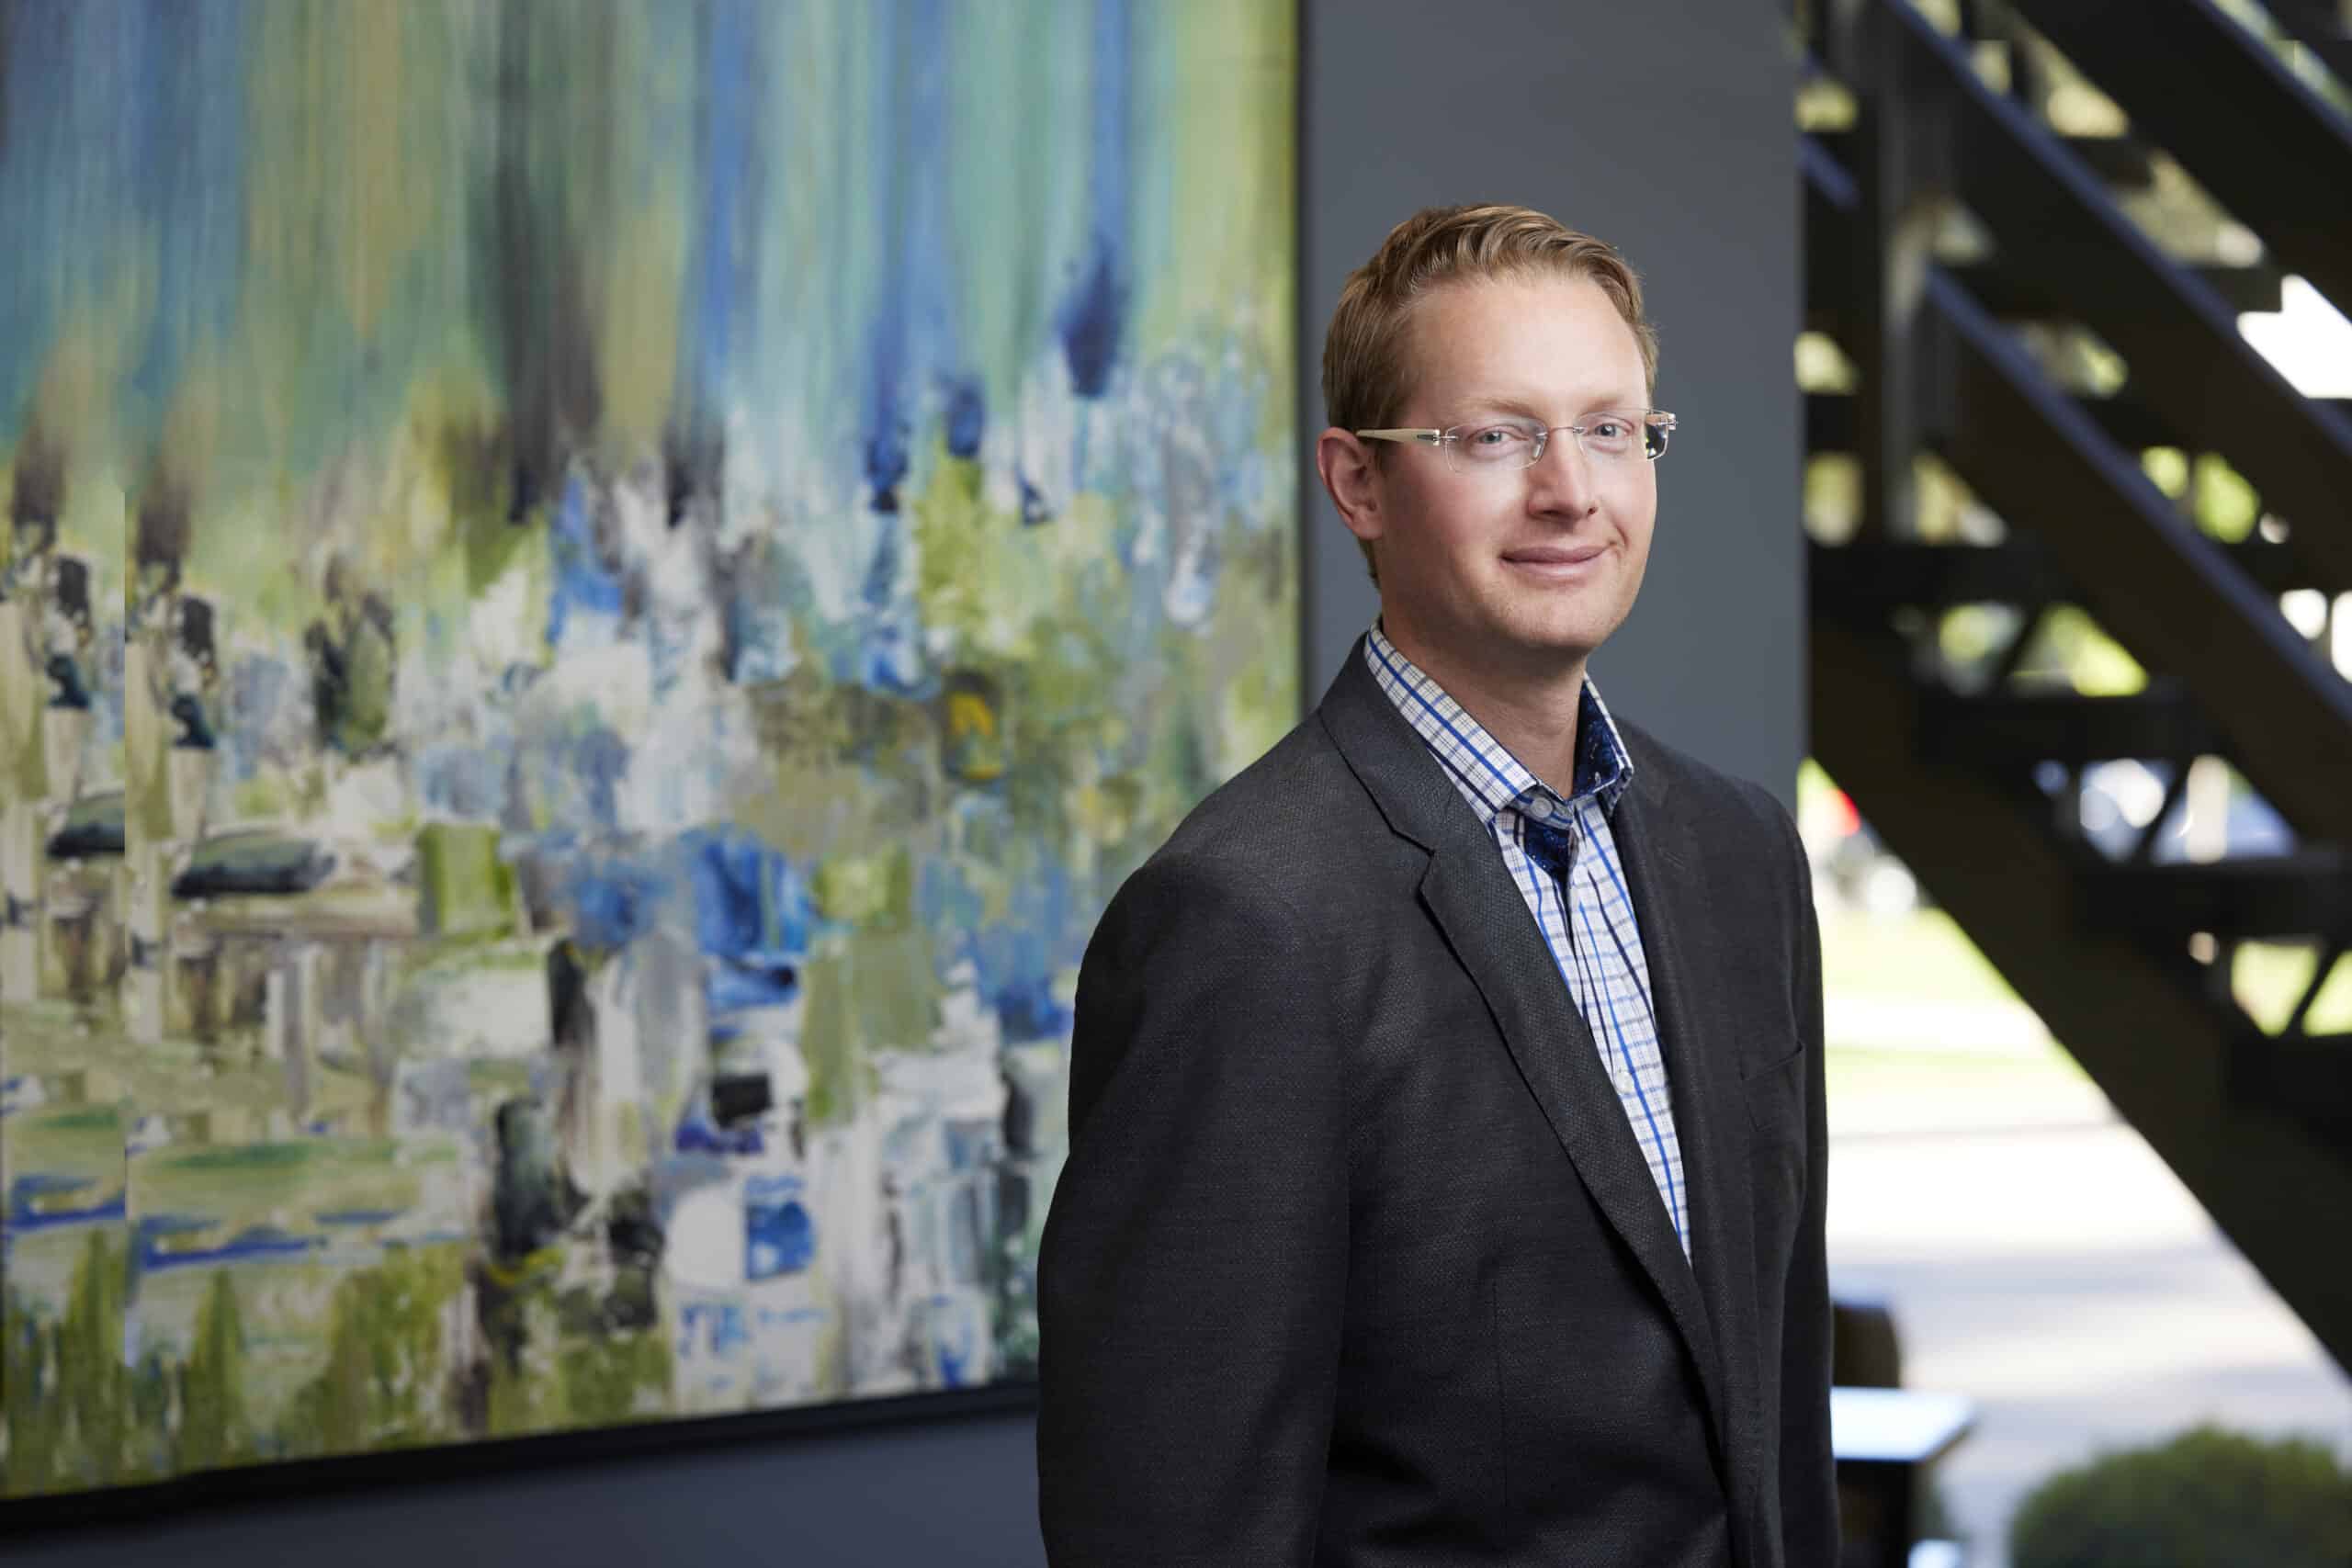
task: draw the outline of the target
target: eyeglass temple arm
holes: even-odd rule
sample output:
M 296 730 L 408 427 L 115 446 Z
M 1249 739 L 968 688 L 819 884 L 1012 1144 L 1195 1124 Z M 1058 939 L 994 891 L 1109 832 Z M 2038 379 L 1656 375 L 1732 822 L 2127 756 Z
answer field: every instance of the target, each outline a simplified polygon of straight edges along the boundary
M 1392 429 L 1359 429 L 1351 433 L 1359 438 L 1399 442 L 1412 442 L 1437 446 L 1442 443 L 1442 432 L 1436 429 L 1422 428 L 1413 429 L 1396 428 Z

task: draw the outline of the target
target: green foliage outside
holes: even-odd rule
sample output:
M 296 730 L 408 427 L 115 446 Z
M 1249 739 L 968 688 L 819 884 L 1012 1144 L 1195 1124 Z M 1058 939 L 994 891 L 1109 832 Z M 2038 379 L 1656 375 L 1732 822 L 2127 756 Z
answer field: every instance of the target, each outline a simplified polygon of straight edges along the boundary
M 2268 1441 L 2204 1425 L 2155 1447 L 2116 1452 L 2050 1478 L 2026 1498 L 2011 1522 L 2009 1546 L 2013 1568 L 2342 1568 L 2352 1560 L 2352 1479 L 2324 1446 L 2301 1439 Z

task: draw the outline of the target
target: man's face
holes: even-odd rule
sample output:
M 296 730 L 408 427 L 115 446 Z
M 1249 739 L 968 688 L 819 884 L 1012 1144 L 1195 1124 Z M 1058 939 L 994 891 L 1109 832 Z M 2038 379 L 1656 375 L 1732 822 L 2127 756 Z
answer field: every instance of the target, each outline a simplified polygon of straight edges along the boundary
M 1641 411 L 1649 401 L 1637 339 L 1607 295 L 1590 279 L 1551 277 L 1476 281 L 1445 287 L 1420 299 L 1410 322 L 1407 356 L 1409 393 L 1398 425 L 1444 429 L 1500 420 L 1531 420 L 1553 430 L 1540 459 L 1530 468 L 1492 470 L 1451 467 L 1442 450 L 1410 446 L 1389 452 L 1377 478 L 1376 536 L 1384 623 L 1391 636 L 1454 667 L 1539 678 L 1577 669 L 1630 613 L 1644 575 L 1657 507 L 1655 468 L 1639 450 L 1615 459 L 1587 456 L 1568 426 L 1603 410 Z

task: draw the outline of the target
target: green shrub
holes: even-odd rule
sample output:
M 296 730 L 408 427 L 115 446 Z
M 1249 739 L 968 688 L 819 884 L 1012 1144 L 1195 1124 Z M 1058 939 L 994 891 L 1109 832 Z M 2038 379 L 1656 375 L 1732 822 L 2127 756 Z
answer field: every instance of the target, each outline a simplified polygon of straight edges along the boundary
M 2044 1481 L 2020 1506 L 2008 1532 L 2013 1568 L 2343 1568 L 2352 1562 L 2352 1480 L 2326 1448 L 2309 1440 L 2267 1441 L 2204 1425 L 2157 1447 L 2114 1452 Z

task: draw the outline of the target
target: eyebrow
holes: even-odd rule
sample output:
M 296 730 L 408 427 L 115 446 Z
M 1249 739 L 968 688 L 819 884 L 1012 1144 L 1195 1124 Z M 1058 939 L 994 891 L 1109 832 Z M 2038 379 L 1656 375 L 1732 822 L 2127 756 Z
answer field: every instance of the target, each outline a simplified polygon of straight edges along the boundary
M 1545 417 L 1530 400 L 1506 395 L 1479 395 L 1459 399 L 1455 405 L 1457 409 L 1518 415 L 1541 422 Z M 1643 400 L 1623 400 L 1602 393 L 1583 405 L 1583 413 L 1614 411 L 1620 412 L 1638 410 L 1645 406 Z

